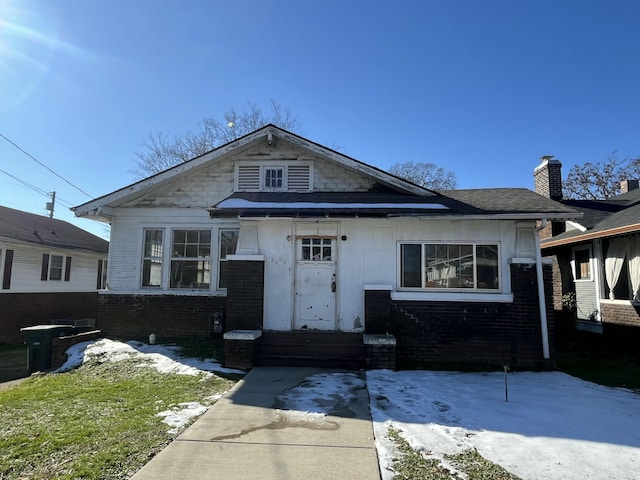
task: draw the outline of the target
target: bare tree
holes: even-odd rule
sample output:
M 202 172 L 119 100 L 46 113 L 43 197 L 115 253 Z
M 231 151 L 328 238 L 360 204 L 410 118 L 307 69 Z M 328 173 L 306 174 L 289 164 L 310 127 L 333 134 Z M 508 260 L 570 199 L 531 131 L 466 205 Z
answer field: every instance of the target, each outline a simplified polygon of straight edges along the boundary
M 425 188 L 436 190 L 452 190 L 457 188 L 457 181 L 454 173 L 445 171 L 442 167 L 439 167 L 432 163 L 418 162 L 410 162 L 396 163 L 390 167 L 389 172 L 395 175 Z
M 150 134 L 148 139 L 144 144 L 145 150 L 135 154 L 138 158 L 133 173 L 141 178 L 154 174 L 203 154 L 221 145 L 228 143 L 265 125 L 271 123 L 289 131 L 295 132 L 299 129 L 300 123 L 298 116 L 290 109 L 270 100 L 270 113 L 266 115 L 256 104 L 249 102 L 245 108 L 241 110 L 233 108 L 225 112 L 223 120 L 208 118 L 201 119 L 198 131 L 188 131 L 182 134 L 171 137 L 165 133 Z
M 627 158 L 622 160 L 618 158 L 616 152 L 612 152 L 602 161 L 593 163 L 587 162 L 581 165 L 575 165 L 569 172 L 563 184 L 563 197 L 571 199 L 583 199 L 592 200 L 607 199 L 620 193 L 620 181 L 627 179 L 638 179 L 640 172 L 640 158 L 631 159 Z

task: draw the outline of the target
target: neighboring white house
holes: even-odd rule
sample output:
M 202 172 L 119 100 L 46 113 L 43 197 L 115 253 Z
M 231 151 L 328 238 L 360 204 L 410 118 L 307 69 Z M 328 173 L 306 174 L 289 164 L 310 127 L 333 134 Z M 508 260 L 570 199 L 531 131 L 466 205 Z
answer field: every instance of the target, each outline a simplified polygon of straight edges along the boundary
M 1 343 L 15 343 L 21 340 L 19 328 L 38 323 L 46 323 L 52 319 L 68 317 L 95 317 L 97 309 L 97 291 L 105 286 L 108 249 L 108 242 L 67 222 L 0 206 L 0 304 L 2 315 L 0 322 Z
M 111 223 L 111 243 L 106 291 L 100 293 L 100 329 L 120 335 L 143 335 L 152 332 L 174 335 L 208 333 L 213 313 L 225 310 L 225 331 L 250 329 L 265 332 L 314 332 L 391 333 L 398 338 L 398 355 L 405 359 L 434 360 L 538 361 L 550 356 L 541 260 L 537 244 L 536 221 L 574 218 L 574 211 L 525 189 L 464 190 L 448 192 L 433 192 L 274 126 L 269 125 L 185 163 L 74 208 L 76 215 Z M 367 308 L 367 304 L 384 304 L 382 309 Z

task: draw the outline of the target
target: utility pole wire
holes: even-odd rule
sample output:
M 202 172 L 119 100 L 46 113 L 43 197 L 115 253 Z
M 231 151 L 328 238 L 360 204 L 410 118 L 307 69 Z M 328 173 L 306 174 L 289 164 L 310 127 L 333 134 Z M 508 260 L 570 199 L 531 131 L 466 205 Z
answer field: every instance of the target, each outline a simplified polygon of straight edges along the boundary
M 44 196 L 49 198 L 52 194 L 19 178 L 13 175 L 2 169 L 0 169 L 0 173 L 3 173 L 13 179 L 20 183 L 26 187 Z M 74 206 L 72 204 L 56 196 L 56 201 L 70 208 Z
M 83 190 L 79 187 L 75 185 L 65 178 L 54 171 L 43 163 L 38 160 L 32 155 L 27 152 L 15 143 L 1 133 L 0 132 L 0 137 L 1 137 L 17 149 L 56 176 L 64 181 L 68 184 L 76 189 L 90 198 L 94 197 Z

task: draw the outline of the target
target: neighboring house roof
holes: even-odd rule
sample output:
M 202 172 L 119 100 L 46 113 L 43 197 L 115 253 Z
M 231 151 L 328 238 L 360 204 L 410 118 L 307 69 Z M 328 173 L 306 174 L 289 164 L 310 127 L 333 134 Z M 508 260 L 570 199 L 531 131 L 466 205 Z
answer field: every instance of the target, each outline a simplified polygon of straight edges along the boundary
M 500 188 L 494 189 L 460 190 L 441 192 L 434 196 L 422 197 L 389 191 L 383 192 L 330 192 L 308 193 L 246 192 L 238 192 L 233 194 L 209 209 L 211 214 L 217 216 L 242 216 L 247 217 L 272 216 L 318 216 L 318 214 L 333 216 L 378 216 L 391 217 L 395 216 L 444 217 L 458 216 L 484 218 L 488 217 L 519 218 L 574 218 L 579 215 L 572 209 L 523 188 Z
M 180 179 L 260 144 L 266 137 L 277 142 L 287 142 L 337 164 L 375 180 L 375 188 L 367 192 L 317 192 L 301 193 L 279 192 L 237 192 L 207 209 L 216 216 L 235 216 L 240 215 L 254 217 L 270 215 L 281 216 L 355 215 L 370 216 L 433 216 L 452 218 L 459 215 L 468 218 L 544 219 L 556 220 L 572 219 L 581 216 L 575 210 L 523 188 L 512 188 L 444 191 L 438 192 L 421 187 L 401 178 L 330 149 L 273 125 L 267 125 L 262 128 L 195 158 L 140 181 L 72 209 L 77 216 L 86 216 L 107 222 L 113 214 L 113 209 L 152 192 Z
M 542 241 L 541 247 L 546 248 L 577 243 L 594 239 L 631 233 L 640 231 L 640 188 L 606 200 L 565 200 L 561 202 L 583 213 L 582 219 L 578 222 L 580 228 L 569 230 Z
M 106 254 L 110 243 L 80 228 L 61 220 L 0 206 L 0 239 L 27 243 L 62 249 L 84 250 Z

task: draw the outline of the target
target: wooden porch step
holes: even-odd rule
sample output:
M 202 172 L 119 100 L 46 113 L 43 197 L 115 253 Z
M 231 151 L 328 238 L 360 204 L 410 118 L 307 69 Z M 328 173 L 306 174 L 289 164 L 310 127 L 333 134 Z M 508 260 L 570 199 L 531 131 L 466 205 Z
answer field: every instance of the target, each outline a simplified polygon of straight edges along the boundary
M 298 366 L 332 368 L 356 369 L 365 368 L 365 350 L 361 334 L 325 332 L 264 332 L 257 344 L 256 365 Z

